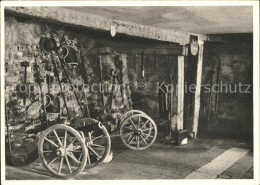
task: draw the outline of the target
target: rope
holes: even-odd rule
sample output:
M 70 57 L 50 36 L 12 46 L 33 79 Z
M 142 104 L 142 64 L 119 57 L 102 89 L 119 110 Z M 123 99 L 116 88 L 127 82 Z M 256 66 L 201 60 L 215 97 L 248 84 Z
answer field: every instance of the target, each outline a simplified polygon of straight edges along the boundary
M 201 97 L 199 96 L 190 104 L 188 105 L 190 106 L 188 106 L 184 109 L 177 113 L 172 114 L 175 116 L 176 114 L 176 116 L 187 110 L 189 110 L 192 105 L 197 101 L 199 101 L 197 100 Z M 160 125 L 164 123 L 169 121 L 170 120 L 165 120 L 161 122 L 156 125 Z

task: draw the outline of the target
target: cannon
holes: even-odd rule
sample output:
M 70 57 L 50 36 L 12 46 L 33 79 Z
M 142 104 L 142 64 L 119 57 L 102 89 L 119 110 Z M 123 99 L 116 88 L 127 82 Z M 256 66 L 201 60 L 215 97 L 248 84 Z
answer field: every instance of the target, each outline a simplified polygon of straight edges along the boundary
M 111 146 L 111 137 L 105 125 L 101 121 L 89 117 L 89 113 L 85 114 L 81 105 L 75 92 L 73 92 L 84 117 L 68 125 L 64 124 L 54 124 L 42 132 L 38 143 L 38 155 L 44 167 L 53 175 L 59 178 L 66 179 L 74 177 L 78 174 L 85 168 L 91 168 L 103 163 L 110 152 Z M 134 150 L 144 150 L 150 147 L 155 142 L 157 135 L 157 127 L 153 119 L 143 112 L 139 110 L 131 110 L 126 112 L 119 117 L 117 129 L 119 132 L 118 136 L 121 138 L 123 144 L 128 148 Z M 40 46 L 42 47 L 42 51 L 53 54 L 57 54 L 59 60 L 63 60 L 58 55 L 55 40 L 47 37 L 40 40 Z M 66 53 L 65 57 L 63 57 L 64 62 L 60 61 L 60 62 L 66 77 L 70 83 L 69 75 L 66 74 L 64 63 L 70 63 L 65 59 L 70 53 Z M 62 93 L 66 109 L 68 109 L 65 99 L 65 95 Z M 54 68 L 58 68 L 54 60 L 52 60 Z M 59 75 L 56 74 L 59 84 L 60 82 Z M 70 50 L 66 46 L 67 52 Z M 55 70 L 57 74 L 57 69 L 55 69 Z

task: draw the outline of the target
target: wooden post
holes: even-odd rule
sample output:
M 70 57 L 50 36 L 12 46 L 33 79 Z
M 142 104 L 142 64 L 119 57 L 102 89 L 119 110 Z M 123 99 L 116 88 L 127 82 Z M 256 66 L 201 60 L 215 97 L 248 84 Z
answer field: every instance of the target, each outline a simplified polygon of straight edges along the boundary
M 194 108 L 194 118 L 192 128 L 193 136 L 195 139 L 197 134 L 198 128 L 199 115 L 200 105 L 201 81 L 202 73 L 203 55 L 203 46 L 204 42 L 200 40 L 198 40 L 199 47 L 198 56 L 197 73 L 196 86 Z
M 183 130 L 183 118 L 184 100 L 184 56 L 178 56 L 178 91 L 177 104 L 178 102 L 177 111 L 177 131 Z M 183 51 L 182 55 L 186 55 L 187 54 L 185 45 L 184 47 L 183 45 Z
M 183 145 L 188 143 L 188 132 L 187 130 L 183 130 L 184 126 L 183 124 L 184 120 L 184 78 L 184 57 L 188 55 L 188 48 L 185 46 L 187 45 L 183 45 L 182 55 L 179 55 L 178 58 L 178 80 L 177 99 L 177 115 L 176 117 L 177 121 L 175 133 L 175 137 L 177 140 L 177 145 Z

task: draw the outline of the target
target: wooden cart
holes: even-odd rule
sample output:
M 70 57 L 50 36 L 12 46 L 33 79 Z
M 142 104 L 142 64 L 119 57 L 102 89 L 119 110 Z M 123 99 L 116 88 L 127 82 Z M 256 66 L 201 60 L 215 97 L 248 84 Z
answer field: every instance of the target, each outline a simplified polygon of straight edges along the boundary
M 90 168 L 98 165 L 102 163 L 110 152 L 111 144 L 111 139 L 105 126 L 97 120 L 90 118 L 84 118 L 77 121 L 72 125 L 70 126 L 63 124 L 54 125 L 45 130 L 41 136 L 38 145 L 38 153 L 44 167 L 53 175 L 57 177 L 66 179 L 74 177 L 82 171 L 85 167 Z M 131 110 L 121 116 L 119 126 L 119 136 L 126 147 L 133 150 L 144 150 L 151 146 L 154 142 L 157 136 L 157 126 L 151 118 L 143 112 L 138 110 Z
M 110 152 L 111 144 L 111 138 L 104 124 L 97 120 L 89 117 L 87 118 L 83 118 L 69 125 L 61 124 L 57 124 L 49 127 L 41 134 L 38 145 L 38 153 L 44 167 L 53 175 L 65 179 L 74 177 L 82 171 L 85 167 L 90 168 L 102 163 Z M 157 136 L 157 127 L 153 120 L 143 112 L 138 110 L 131 110 L 120 116 L 118 125 L 119 135 L 125 146 L 133 150 L 144 150 L 151 146 L 154 142 Z M 60 57 L 58 53 L 55 41 L 53 38 L 43 37 L 40 41 L 40 47 L 44 53 L 58 57 L 60 65 L 62 66 L 64 73 L 68 81 L 72 84 L 64 66 L 69 52 L 67 48 L 65 56 Z M 73 92 L 84 117 L 84 112 L 79 101 L 76 93 Z M 53 59 L 52 64 L 56 72 L 57 73 L 57 65 Z M 65 96 L 62 92 L 64 104 L 68 112 Z M 58 74 L 56 74 L 57 79 L 61 87 L 61 81 Z M 102 82 L 102 74 L 100 69 L 101 80 Z M 39 85 L 41 87 L 40 82 Z

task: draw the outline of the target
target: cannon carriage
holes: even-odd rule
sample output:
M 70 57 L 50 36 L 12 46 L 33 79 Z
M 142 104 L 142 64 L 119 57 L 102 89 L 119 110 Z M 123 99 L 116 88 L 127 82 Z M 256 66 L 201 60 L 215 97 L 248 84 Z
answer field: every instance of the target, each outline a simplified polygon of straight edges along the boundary
M 38 144 L 38 154 L 44 167 L 54 176 L 65 179 L 74 177 L 78 174 L 85 168 L 91 168 L 103 163 L 110 152 L 111 146 L 111 134 L 117 131 L 120 133 L 114 136 L 120 137 L 124 145 L 131 150 L 144 150 L 151 146 L 154 142 L 157 136 L 157 128 L 155 122 L 145 113 L 139 110 L 129 110 L 120 115 L 116 121 L 116 127 L 113 129 L 108 131 L 109 123 L 92 118 L 90 117 L 88 106 L 86 114 L 76 93 L 74 91 L 75 98 L 78 103 L 79 109 L 84 117 L 76 120 L 70 117 L 68 124 L 55 124 L 51 126 L 47 124 L 47 129 L 42 132 Z M 66 65 L 74 65 L 78 63 L 75 61 L 76 55 L 72 48 L 68 46 L 62 48 L 62 57 L 59 53 L 54 39 L 50 38 L 43 38 L 40 42 L 40 46 L 43 52 L 56 56 L 60 64 L 56 64 L 54 60 L 52 60 L 52 64 L 56 73 L 57 73 L 57 66 L 61 67 L 68 81 L 72 84 L 70 76 L 66 70 Z M 100 119 L 104 115 L 111 115 L 110 111 L 113 103 L 113 98 L 114 94 L 112 92 L 111 99 L 110 110 L 107 111 L 104 102 L 104 96 L 102 93 L 102 103 L 104 109 L 102 115 L 99 115 Z M 64 101 L 64 105 L 66 108 L 68 114 L 68 107 L 66 103 L 65 94 L 61 92 L 61 97 Z M 117 80 L 121 83 L 117 76 L 113 74 L 113 83 Z M 57 78 L 61 87 L 61 81 L 58 74 L 53 75 Z M 102 83 L 102 70 L 100 70 L 100 80 Z M 70 64 L 67 64 L 71 61 L 74 61 Z M 73 52 L 69 53 L 71 49 Z

